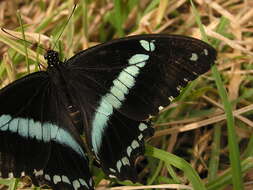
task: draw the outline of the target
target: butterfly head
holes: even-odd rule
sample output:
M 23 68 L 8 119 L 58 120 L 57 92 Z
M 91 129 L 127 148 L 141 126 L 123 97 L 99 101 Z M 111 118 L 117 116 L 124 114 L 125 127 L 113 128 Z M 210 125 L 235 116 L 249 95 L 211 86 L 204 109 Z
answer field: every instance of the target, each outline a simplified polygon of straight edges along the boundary
M 47 61 L 49 67 L 52 67 L 58 65 L 60 62 L 59 57 L 59 53 L 53 50 L 48 50 L 44 56 L 44 57 Z

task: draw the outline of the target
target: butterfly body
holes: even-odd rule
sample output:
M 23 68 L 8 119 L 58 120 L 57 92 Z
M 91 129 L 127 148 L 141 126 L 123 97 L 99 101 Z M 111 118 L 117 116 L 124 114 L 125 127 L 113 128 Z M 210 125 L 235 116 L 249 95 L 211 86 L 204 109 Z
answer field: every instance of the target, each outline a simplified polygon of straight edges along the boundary
M 116 40 L 93 47 L 81 52 L 64 62 L 59 62 L 58 53 L 51 50 L 45 56 L 48 62 L 47 70 L 34 73 L 18 80 L 0 91 L 0 143 L 4 145 L 0 147 L 0 170 L 3 177 L 7 177 L 11 174 L 18 177 L 23 174 L 33 176 L 40 183 L 46 183 L 56 190 L 65 188 L 66 190 L 93 189 L 93 183 L 89 170 L 85 147 L 80 137 L 82 133 L 86 138 L 88 149 L 99 162 L 105 173 L 110 177 L 116 177 L 121 180 L 129 179 L 136 181 L 137 175 L 134 165 L 137 157 L 144 154 L 144 140 L 153 135 L 154 131 L 150 123 L 146 121 L 150 116 L 158 113 L 159 107 L 168 105 L 171 100 L 178 95 L 182 87 L 208 70 L 216 58 L 216 51 L 205 43 L 195 39 L 181 36 L 165 35 L 140 35 Z M 15 97 L 20 95 L 20 101 Z M 5 161 L 7 156 L 10 161 Z

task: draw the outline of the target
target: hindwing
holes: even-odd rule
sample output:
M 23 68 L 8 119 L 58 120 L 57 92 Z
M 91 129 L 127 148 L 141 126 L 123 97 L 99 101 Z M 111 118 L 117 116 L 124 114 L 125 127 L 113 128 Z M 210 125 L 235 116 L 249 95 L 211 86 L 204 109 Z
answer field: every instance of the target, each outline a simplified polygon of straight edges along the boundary
M 86 189 L 89 190 L 93 189 L 92 179 L 89 172 L 88 163 L 82 143 L 78 133 L 74 126 L 68 113 L 67 106 L 64 102 L 63 96 L 59 93 L 46 72 L 36 72 L 16 81 L 0 91 L 0 159 L 0 173 L 2 178 L 11 177 L 20 177 L 26 175 L 30 176 L 33 180 L 35 184 L 41 185 L 46 184 L 50 186 L 55 190 L 65 189 L 70 190 Z

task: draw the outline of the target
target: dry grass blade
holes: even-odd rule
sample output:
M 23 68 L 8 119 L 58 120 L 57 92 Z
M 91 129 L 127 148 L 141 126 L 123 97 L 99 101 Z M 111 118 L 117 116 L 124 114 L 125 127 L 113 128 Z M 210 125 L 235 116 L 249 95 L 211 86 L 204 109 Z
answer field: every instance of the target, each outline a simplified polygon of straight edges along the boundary
M 222 121 L 226 119 L 226 115 L 225 114 L 221 114 L 221 115 L 210 117 L 212 118 L 202 120 L 200 121 L 191 123 L 183 126 L 170 128 L 171 129 L 160 130 L 156 132 L 153 138 L 156 138 L 162 136 L 169 135 L 169 134 L 189 131 L 203 127 L 207 126 L 211 124 L 214 124 L 218 122 Z M 233 115 L 236 116 L 241 116 L 239 115 L 253 110 L 253 105 L 249 105 L 237 110 L 233 111 Z

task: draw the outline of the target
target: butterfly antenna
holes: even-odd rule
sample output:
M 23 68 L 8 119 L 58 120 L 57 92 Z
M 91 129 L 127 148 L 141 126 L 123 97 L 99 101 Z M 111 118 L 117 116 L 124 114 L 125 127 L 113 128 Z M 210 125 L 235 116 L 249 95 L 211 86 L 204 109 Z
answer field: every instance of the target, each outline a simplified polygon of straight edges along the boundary
M 56 47 L 57 43 L 62 35 L 71 18 L 73 15 L 77 5 L 75 4 L 69 17 L 68 20 L 67 20 L 62 28 L 62 30 L 58 37 L 57 36 L 56 42 L 52 49 L 54 49 Z
M 5 33 L 18 40 L 20 40 L 32 45 L 33 45 L 35 44 L 31 42 L 24 39 L 18 37 L 5 30 L 2 26 L 1 29 L 4 33 Z M 46 51 L 48 50 L 42 47 L 43 46 L 38 45 L 38 47 Z

